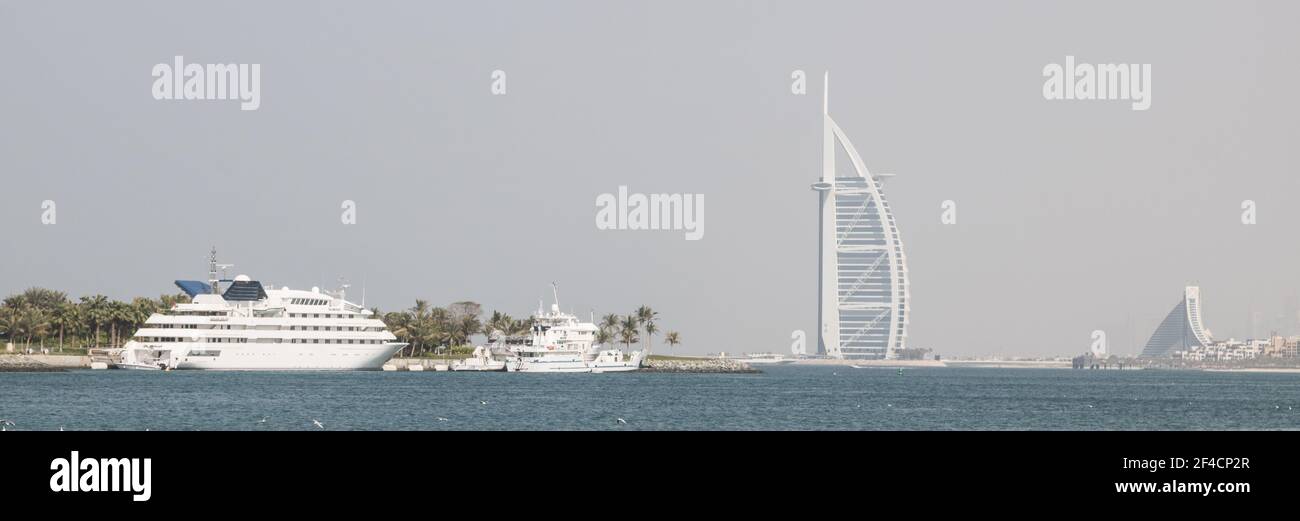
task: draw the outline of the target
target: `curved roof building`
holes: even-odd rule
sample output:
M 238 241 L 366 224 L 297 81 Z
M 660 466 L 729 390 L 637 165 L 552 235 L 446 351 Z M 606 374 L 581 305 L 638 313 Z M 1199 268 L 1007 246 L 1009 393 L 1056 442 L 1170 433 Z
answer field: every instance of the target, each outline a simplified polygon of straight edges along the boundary
M 1185 351 L 1207 346 L 1212 342 L 1212 334 L 1203 326 L 1198 286 L 1187 286 L 1183 296 L 1153 333 L 1140 354 L 1141 357 L 1169 357 L 1176 351 Z
M 820 181 L 812 186 L 820 198 L 818 337 L 818 353 L 830 357 L 850 359 L 891 359 L 906 345 L 909 303 L 909 294 L 906 261 L 897 226 L 882 190 L 882 176 L 870 173 L 853 145 L 828 113 L 828 77 L 827 73 L 823 113 L 824 132 L 823 169 Z M 853 165 L 853 174 L 845 176 L 836 175 L 836 143 L 842 147 Z

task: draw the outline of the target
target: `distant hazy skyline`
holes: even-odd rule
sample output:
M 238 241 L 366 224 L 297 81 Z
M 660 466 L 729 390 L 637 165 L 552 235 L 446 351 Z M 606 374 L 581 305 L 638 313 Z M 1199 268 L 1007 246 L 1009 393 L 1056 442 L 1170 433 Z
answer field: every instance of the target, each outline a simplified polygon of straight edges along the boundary
M 0 57 L 8 76 L 0 85 L 0 296 L 32 286 L 122 298 L 175 292 L 173 278 L 202 278 L 209 246 L 240 272 L 277 285 L 333 287 L 339 275 L 353 283 L 349 296 L 390 312 L 424 298 L 439 306 L 467 298 L 519 317 L 533 311 L 558 280 L 562 306 L 580 314 L 627 313 L 644 303 L 660 311 L 662 328 L 681 332 L 683 352 L 789 351 L 792 330 L 805 330 L 815 350 L 817 197 L 809 187 L 821 173 L 821 74 L 831 71 L 830 111 L 874 172 L 895 173 L 884 185 L 905 246 L 913 286 L 909 344 L 947 355 L 1069 356 L 1089 349 L 1092 330 L 1106 330 L 1112 353 L 1135 354 L 1188 284 L 1200 285 L 1206 324 L 1218 338 L 1300 332 L 1300 168 L 1300 38 L 1293 30 L 1300 6 L 1292 2 L 669 2 L 227 2 L 219 8 L 163 2 L 107 3 L 0 1 Z M 239 102 L 154 100 L 151 69 L 180 55 L 189 63 L 261 64 L 258 109 L 240 110 Z M 1133 111 L 1127 102 L 1045 100 L 1043 69 L 1070 56 L 1087 63 L 1151 64 L 1151 104 Z M 598 230 L 596 198 L 624 187 L 639 193 L 704 194 L 706 235 L 686 241 L 681 231 Z M 807 95 L 791 94 L 791 72 L 807 73 Z M 340 223 L 344 200 L 356 201 L 357 225 Z M 57 203 L 57 225 L 40 223 L 44 200 Z M 1242 201 L 1257 204 L 1257 224 L 1241 224 Z M 957 224 L 939 222 L 946 199 L 957 203 Z M 497 69 L 508 75 L 505 96 L 489 91 Z

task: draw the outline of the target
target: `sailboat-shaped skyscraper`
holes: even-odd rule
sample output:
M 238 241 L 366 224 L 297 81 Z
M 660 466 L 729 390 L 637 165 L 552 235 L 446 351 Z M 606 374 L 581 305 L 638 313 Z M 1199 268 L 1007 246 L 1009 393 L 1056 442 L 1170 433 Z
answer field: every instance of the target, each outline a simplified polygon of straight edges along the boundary
M 903 247 L 893 215 L 882 191 L 883 175 L 873 175 L 868 171 L 856 149 L 828 112 L 829 76 L 827 72 L 823 108 L 823 167 L 820 181 L 812 185 L 820 200 L 818 336 L 818 354 L 843 359 L 890 359 L 906 346 L 909 302 L 908 275 Z M 854 175 L 841 176 L 836 174 L 836 143 L 840 144 L 853 165 Z

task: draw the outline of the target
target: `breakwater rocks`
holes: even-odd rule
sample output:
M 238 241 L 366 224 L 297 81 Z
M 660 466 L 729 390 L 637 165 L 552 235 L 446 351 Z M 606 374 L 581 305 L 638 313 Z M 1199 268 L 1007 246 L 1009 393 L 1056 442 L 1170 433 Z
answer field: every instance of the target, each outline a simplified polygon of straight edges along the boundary
M 743 374 L 762 373 L 745 363 L 733 360 L 699 358 L 701 359 L 675 358 L 673 359 L 651 359 L 644 361 L 640 370 L 642 372 L 671 373 L 734 373 Z
M 65 369 L 48 365 L 25 355 L 0 355 L 0 372 L 60 372 L 65 371 Z

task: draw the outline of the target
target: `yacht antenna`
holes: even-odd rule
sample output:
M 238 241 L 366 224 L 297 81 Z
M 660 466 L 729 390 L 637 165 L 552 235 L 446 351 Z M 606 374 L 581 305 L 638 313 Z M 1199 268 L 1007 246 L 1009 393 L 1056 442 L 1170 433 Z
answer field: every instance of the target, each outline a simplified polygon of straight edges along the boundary
M 220 281 L 224 279 L 228 279 L 228 275 L 227 270 L 233 267 L 233 264 L 218 264 L 216 258 L 216 250 L 214 245 L 211 250 L 209 262 L 209 280 L 212 294 L 220 294 L 219 285 Z M 222 277 L 218 280 L 217 273 L 218 268 L 222 273 Z
M 216 250 L 214 245 L 211 250 L 209 262 L 209 280 L 210 290 L 212 294 L 219 294 L 218 286 L 219 284 L 219 280 L 217 276 Z
M 558 296 L 558 283 L 553 281 L 551 284 L 552 286 L 554 302 L 556 308 L 559 309 Z
M 363 310 L 365 309 L 366 291 L 366 277 L 363 272 L 363 280 L 362 293 L 361 306 Z

